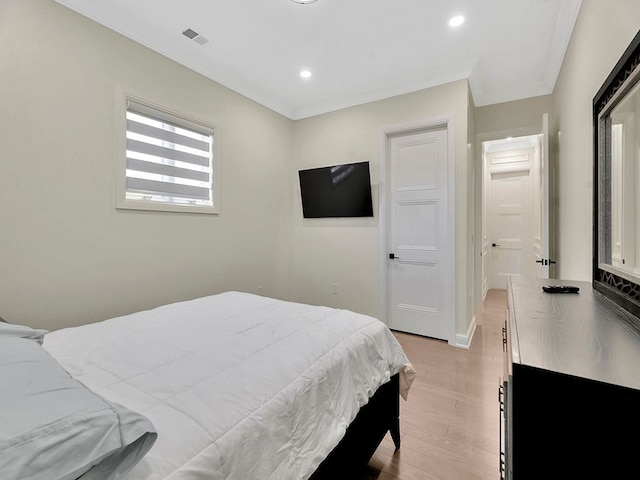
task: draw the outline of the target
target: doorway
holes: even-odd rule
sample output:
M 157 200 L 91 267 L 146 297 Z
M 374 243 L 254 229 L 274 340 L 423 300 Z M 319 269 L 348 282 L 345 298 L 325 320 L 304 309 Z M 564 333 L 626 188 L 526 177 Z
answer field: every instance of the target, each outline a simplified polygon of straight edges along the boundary
M 484 183 L 483 208 L 483 234 L 482 269 L 483 297 L 489 289 L 503 290 L 507 288 L 507 280 L 509 276 L 542 276 L 537 264 L 543 253 L 544 194 L 543 183 L 543 147 L 542 134 L 537 134 L 482 142 L 482 150 Z
M 381 296 L 388 325 L 391 329 L 449 341 L 455 341 L 455 320 L 453 304 L 453 258 L 454 254 L 452 194 L 453 169 L 450 120 L 384 129 L 381 133 L 380 212 L 381 251 L 385 257 L 381 260 Z

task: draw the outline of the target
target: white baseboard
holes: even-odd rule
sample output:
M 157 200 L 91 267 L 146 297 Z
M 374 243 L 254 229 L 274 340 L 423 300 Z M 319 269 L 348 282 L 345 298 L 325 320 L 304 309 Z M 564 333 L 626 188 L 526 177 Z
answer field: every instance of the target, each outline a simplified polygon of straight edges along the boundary
M 455 346 L 460 348 L 464 348 L 468 349 L 471 344 L 472 338 L 476 328 L 476 319 L 475 315 L 474 315 L 466 333 L 464 334 L 456 334 L 456 341 Z

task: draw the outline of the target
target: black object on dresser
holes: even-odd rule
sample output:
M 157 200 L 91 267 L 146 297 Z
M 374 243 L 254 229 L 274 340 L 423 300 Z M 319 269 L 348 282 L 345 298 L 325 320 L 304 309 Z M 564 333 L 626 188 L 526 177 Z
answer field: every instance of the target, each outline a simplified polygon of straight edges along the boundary
M 501 477 L 512 480 L 587 479 L 615 479 L 640 478 L 640 331 L 638 319 L 593 289 L 589 282 L 563 282 L 555 279 L 553 283 L 579 286 L 578 294 L 550 294 L 541 289 L 549 280 L 510 277 L 508 284 L 508 312 L 503 333 L 505 361 L 505 375 L 499 392 L 501 415 Z

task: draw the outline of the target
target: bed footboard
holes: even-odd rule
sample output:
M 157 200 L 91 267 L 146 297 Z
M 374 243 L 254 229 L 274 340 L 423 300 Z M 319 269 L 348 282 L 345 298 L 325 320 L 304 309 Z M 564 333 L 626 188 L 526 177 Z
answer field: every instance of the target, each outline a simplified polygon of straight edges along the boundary
M 399 408 L 399 375 L 396 374 L 385 384 L 380 387 L 366 405 L 361 408 L 358 414 L 347 430 L 342 440 L 322 463 L 309 480 L 318 480 L 342 478 L 346 472 L 354 472 L 366 466 L 387 432 L 391 433 L 396 449 L 400 447 Z

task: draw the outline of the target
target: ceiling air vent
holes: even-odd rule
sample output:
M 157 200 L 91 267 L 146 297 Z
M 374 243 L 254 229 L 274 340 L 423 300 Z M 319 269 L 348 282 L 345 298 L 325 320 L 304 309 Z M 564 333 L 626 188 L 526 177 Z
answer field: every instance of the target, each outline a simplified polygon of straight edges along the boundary
M 201 45 L 205 45 L 209 40 L 190 28 L 188 28 L 182 32 L 183 35 Z

